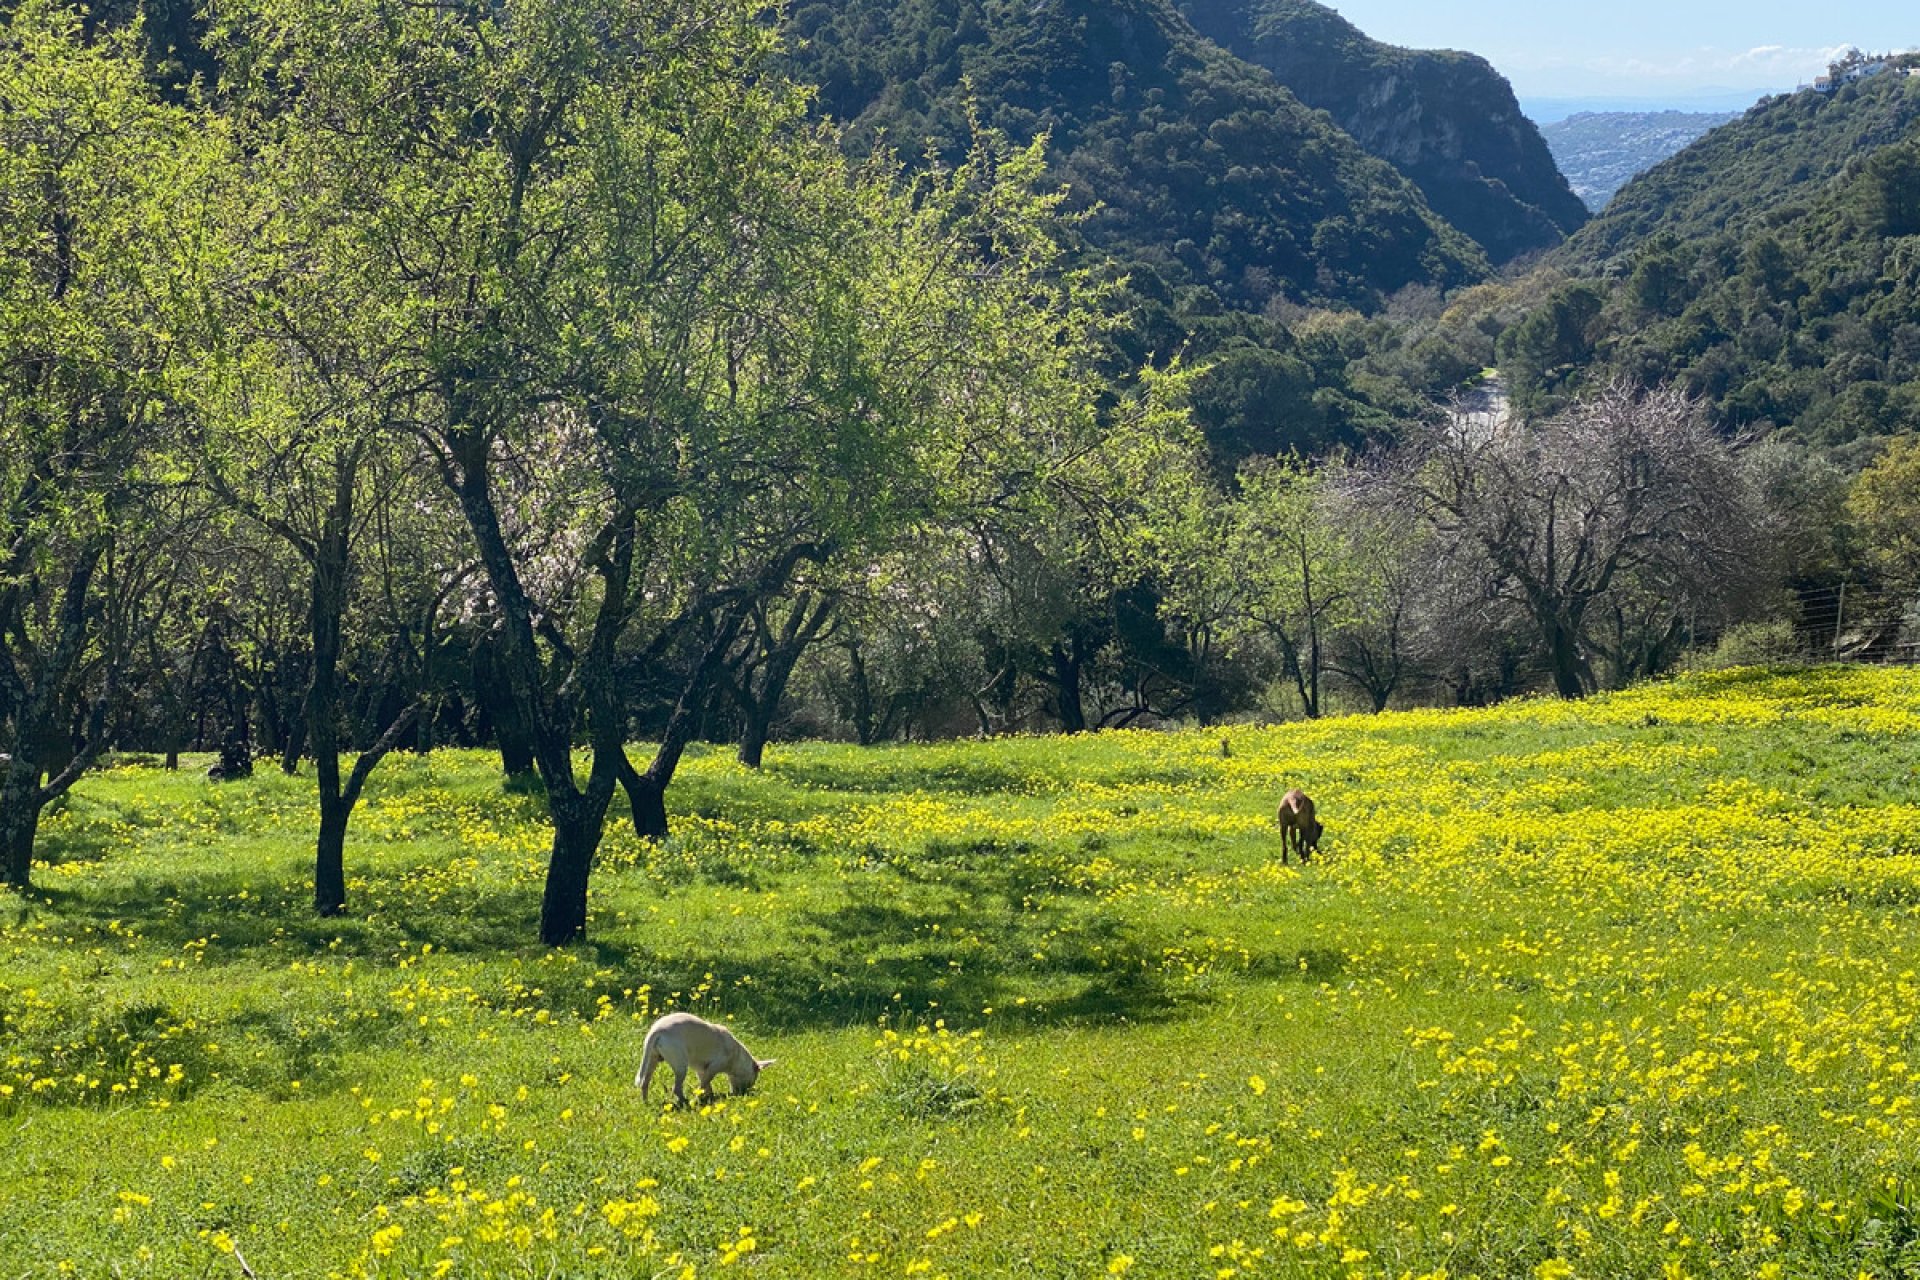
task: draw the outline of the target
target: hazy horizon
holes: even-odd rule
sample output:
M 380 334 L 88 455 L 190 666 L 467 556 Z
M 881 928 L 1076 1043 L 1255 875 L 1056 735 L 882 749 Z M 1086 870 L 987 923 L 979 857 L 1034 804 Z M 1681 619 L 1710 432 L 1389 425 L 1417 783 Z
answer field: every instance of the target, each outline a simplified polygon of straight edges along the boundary
M 1837 53 L 1850 45 L 1874 51 L 1909 49 L 1920 43 L 1920 18 L 1911 7 L 1882 0 L 1851 0 L 1819 6 L 1788 4 L 1785 0 L 1679 5 L 1643 0 L 1615 0 L 1603 6 L 1540 5 L 1519 0 L 1486 0 L 1473 6 L 1439 5 L 1412 0 L 1332 0 L 1332 7 L 1376 39 L 1413 47 L 1461 49 L 1484 56 L 1513 83 L 1517 96 L 1531 101 L 1604 100 L 1696 110 L 1735 108 L 1691 105 L 1690 100 L 1721 100 L 1789 90 L 1818 74 Z

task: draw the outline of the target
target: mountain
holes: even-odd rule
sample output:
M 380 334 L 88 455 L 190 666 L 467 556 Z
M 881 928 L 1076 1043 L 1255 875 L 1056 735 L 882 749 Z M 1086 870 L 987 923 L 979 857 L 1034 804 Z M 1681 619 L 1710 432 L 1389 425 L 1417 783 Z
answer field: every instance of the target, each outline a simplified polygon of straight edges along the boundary
M 1920 116 L 1920 79 L 1897 69 L 1844 86 L 1829 95 L 1809 90 L 1765 99 L 1734 122 L 1714 130 L 1624 186 L 1602 212 L 1550 256 L 1551 263 L 1576 274 L 1617 270 L 1638 248 L 1663 235 L 1688 243 L 1722 235 L 1738 238 L 1743 232 L 1791 218 L 1818 195 L 1825 185 L 1875 151 L 1911 135 Z
M 1181 10 L 1201 33 L 1268 72 L 1309 105 L 1324 110 L 1370 153 L 1389 162 L 1417 184 L 1433 209 L 1479 243 L 1496 264 L 1555 244 L 1586 222 L 1588 211 L 1563 178 L 1537 128 L 1522 112 L 1510 85 L 1483 59 L 1467 53 L 1405 49 L 1373 40 L 1328 7 L 1307 0 L 1182 0 Z
M 1523 112 L 1544 130 L 1546 126 L 1583 113 L 1603 114 L 1608 113 L 1649 114 L 1671 111 L 1693 114 L 1738 114 L 1779 89 L 1709 89 L 1651 96 L 1521 97 L 1520 104 Z
M 1710 130 L 1738 118 L 1738 113 L 1684 112 L 1668 110 L 1655 112 L 1580 112 L 1558 122 L 1542 125 L 1539 130 L 1576 195 L 1597 213 L 1626 182 L 1695 141 Z
M 1384 297 L 1410 285 L 1456 285 L 1484 276 L 1488 264 L 1478 247 L 1433 210 L 1413 184 L 1263 72 L 1202 39 L 1167 0 L 839 0 L 797 5 L 790 15 L 792 73 L 819 86 L 819 108 L 848 125 L 850 145 L 860 149 L 882 140 L 911 160 L 930 148 L 950 159 L 966 149 L 972 114 L 1018 141 L 1048 134 L 1054 175 L 1067 186 L 1088 240 L 1117 257 L 1148 288 L 1185 296 L 1181 309 L 1258 311 L 1283 301 L 1376 308 Z
M 1498 358 L 1519 409 L 1534 414 L 1609 378 L 1678 385 L 1708 402 L 1727 429 L 1766 434 L 1777 430 L 1828 447 L 1920 429 L 1920 80 L 1896 68 L 1824 94 L 1812 90 L 1769 99 L 1629 183 L 1597 218 L 1505 296 L 1524 299 L 1523 314 L 1500 334 Z

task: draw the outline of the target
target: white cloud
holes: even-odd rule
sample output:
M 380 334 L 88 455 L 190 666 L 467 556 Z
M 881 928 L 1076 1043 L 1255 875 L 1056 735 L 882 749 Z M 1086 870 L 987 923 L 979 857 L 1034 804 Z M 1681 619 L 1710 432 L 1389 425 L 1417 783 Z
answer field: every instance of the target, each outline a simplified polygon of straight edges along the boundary
M 1594 53 L 1584 57 L 1560 55 L 1506 60 L 1502 65 L 1527 83 L 1530 92 L 1544 92 L 1549 81 L 1570 92 L 1664 92 L 1711 85 L 1739 89 L 1782 89 L 1811 80 L 1851 46 L 1795 46 L 1768 44 L 1740 50 L 1709 46 L 1653 57 L 1622 54 Z

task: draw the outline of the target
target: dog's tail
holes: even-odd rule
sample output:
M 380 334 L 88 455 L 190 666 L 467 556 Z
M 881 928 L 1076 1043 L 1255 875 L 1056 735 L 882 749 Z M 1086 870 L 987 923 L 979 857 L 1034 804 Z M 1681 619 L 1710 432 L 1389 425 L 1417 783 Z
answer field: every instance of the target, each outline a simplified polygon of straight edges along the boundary
M 634 1080 L 635 1085 L 641 1088 L 644 1101 L 647 1097 L 650 1087 L 651 1078 L 658 1065 L 664 1060 L 657 1047 L 657 1031 L 650 1030 L 644 1042 L 642 1060 Z

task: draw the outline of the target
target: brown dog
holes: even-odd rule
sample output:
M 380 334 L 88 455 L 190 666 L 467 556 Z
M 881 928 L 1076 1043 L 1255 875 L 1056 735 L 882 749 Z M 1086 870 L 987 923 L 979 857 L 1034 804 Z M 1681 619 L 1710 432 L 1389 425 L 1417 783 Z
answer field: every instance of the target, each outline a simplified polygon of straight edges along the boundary
M 1282 836 L 1283 864 L 1288 863 L 1290 852 L 1297 851 L 1303 866 L 1317 849 L 1318 842 L 1323 832 L 1322 824 L 1316 819 L 1314 802 L 1302 791 L 1297 788 L 1288 791 L 1281 800 L 1277 814 Z

